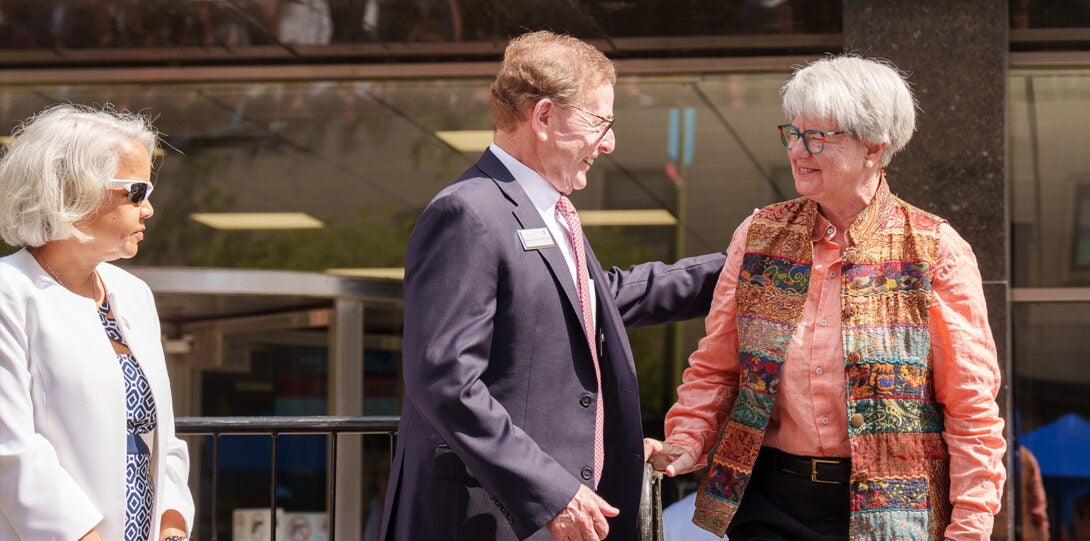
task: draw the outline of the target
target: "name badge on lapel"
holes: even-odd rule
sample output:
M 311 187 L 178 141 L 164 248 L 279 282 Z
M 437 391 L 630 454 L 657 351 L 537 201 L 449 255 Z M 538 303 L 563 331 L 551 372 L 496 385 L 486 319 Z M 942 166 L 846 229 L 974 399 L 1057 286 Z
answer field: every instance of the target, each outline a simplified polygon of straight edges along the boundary
M 523 229 L 516 231 L 525 250 L 537 250 L 556 246 L 550 233 L 547 228 L 538 228 L 534 229 Z

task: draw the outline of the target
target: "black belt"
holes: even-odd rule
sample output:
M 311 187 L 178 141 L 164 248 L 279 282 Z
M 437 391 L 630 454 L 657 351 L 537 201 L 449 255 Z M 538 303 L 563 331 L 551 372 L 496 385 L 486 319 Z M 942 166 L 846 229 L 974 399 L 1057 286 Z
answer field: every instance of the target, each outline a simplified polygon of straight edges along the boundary
M 762 448 L 769 452 L 773 469 L 777 471 L 807 478 L 814 483 L 835 484 L 848 484 L 851 474 L 851 463 L 849 458 L 808 457 L 790 454 L 771 447 Z

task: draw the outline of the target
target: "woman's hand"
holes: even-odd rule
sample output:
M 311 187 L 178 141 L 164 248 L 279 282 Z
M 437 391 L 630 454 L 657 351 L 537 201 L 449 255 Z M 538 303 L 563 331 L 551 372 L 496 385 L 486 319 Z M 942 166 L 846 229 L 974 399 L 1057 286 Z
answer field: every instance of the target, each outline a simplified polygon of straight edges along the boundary
M 188 538 L 185 521 L 182 515 L 176 510 L 170 509 L 163 513 L 160 528 L 159 539 L 162 540 L 174 536 Z
M 692 471 L 696 459 L 687 451 L 678 446 L 645 437 L 644 442 L 645 459 L 654 469 L 671 477 Z
M 102 541 L 102 539 L 94 529 L 89 532 L 77 540 L 79 541 Z

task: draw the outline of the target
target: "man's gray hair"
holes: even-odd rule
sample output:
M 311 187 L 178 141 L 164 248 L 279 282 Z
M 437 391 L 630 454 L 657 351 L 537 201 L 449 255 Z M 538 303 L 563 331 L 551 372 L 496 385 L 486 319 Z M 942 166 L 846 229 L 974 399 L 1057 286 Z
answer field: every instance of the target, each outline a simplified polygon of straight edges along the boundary
M 0 235 L 8 245 L 38 247 L 50 241 L 71 238 L 87 241 L 90 237 L 76 228 L 75 223 L 91 216 L 100 206 L 105 196 L 104 182 L 115 174 L 123 156 L 131 152 L 134 145 L 143 146 L 152 157 L 159 138 L 147 115 L 118 111 L 108 104 L 100 109 L 70 104 L 63 104 L 49 107 L 20 124 L 13 132 L 13 141 L 0 158 Z
M 878 165 L 882 167 L 887 166 L 893 155 L 905 147 L 914 133 L 917 104 L 905 76 L 890 62 L 849 54 L 820 59 L 798 69 L 781 90 L 784 114 L 789 122 L 800 116 L 816 119 L 823 119 L 835 122 L 840 130 L 846 130 L 865 143 L 888 143 Z

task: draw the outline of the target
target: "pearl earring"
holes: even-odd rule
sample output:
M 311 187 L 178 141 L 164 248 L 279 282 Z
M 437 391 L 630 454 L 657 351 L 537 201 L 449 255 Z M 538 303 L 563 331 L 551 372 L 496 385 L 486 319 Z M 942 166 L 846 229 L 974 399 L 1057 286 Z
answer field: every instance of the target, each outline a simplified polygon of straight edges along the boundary
M 865 161 L 865 167 L 867 168 L 871 168 L 874 166 L 874 162 L 871 160 L 869 159 Z

